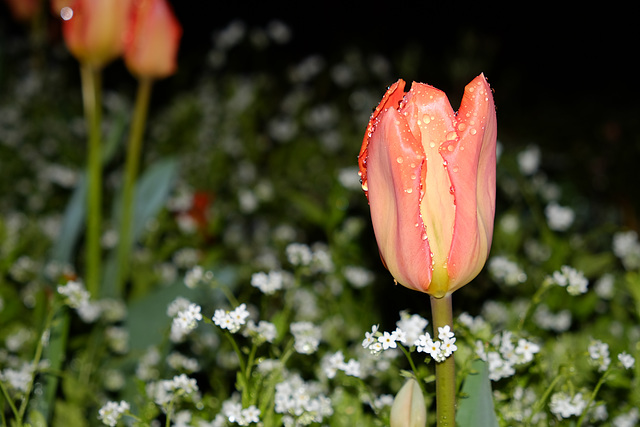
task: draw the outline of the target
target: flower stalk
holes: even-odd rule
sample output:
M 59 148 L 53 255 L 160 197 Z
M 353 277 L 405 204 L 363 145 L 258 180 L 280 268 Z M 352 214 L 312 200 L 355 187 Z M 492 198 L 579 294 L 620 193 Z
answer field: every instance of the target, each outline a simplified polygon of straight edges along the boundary
M 437 424 L 438 427 L 451 426 L 455 426 L 456 385 L 454 355 L 452 354 L 443 361 L 437 363 L 435 368 L 436 384 Z M 448 325 L 452 328 L 453 323 L 452 304 L 451 293 L 441 298 L 430 297 L 431 302 L 432 316 L 434 335 L 437 334 L 438 328 Z
M 116 288 L 116 295 L 123 296 L 126 281 L 129 273 L 128 264 L 132 246 L 132 228 L 134 217 L 135 184 L 138 175 L 143 137 L 147 117 L 153 79 L 140 77 L 127 148 L 125 171 L 122 196 L 122 206 L 117 254 L 118 260 L 118 272 Z
M 94 298 L 98 296 L 100 291 L 101 263 L 101 250 L 100 245 L 102 214 L 102 155 L 101 132 L 101 70 L 83 62 L 80 66 L 84 112 L 88 130 L 88 145 L 87 166 L 88 172 L 86 254 L 86 281 L 87 289 Z

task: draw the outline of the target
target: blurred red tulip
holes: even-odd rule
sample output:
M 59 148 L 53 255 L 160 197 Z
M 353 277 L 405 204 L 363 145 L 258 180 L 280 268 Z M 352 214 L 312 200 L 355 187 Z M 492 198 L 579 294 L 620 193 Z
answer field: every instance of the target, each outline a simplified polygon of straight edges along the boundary
M 124 37 L 130 9 L 130 0 L 76 0 L 71 3 L 70 7 L 73 12 L 71 18 L 63 20 L 63 36 L 69 50 L 81 63 L 90 65 L 96 68 L 101 68 L 109 62 L 122 54 L 124 47 Z
M 31 20 L 41 10 L 42 2 L 41 0 L 5 0 L 6 5 L 7 4 L 14 19 L 19 22 L 27 22 Z
M 139 77 L 164 78 L 174 73 L 177 67 L 176 57 L 182 32 L 182 28 L 166 0 L 135 0 L 133 12 L 131 17 L 124 57 L 127 66 L 131 73 Z
M 496 118 L 492 92 L 483 74 L 467 85 L 458 114 L 454 112 L 444 92 L 426 84 L 414 83 L 410 91 L 404 92 L 405 81 L 400 80 L 390 87 L 372 116 L 366 132 L 359 157 L 360 173 L 363 187 L 368 197 L 374 230 L 382 259 L 397 282 L 407 287 L 440 298 L 467 284 L 479 273 L 487 259 L 492 239 L 495 206 L 496 154 Z

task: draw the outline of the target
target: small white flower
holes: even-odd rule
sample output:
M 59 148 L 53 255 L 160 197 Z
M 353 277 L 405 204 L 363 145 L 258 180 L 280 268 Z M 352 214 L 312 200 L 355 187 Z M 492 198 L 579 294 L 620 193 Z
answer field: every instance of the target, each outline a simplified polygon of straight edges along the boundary
M 284 282 L 284 274 L 280 271 L 270 271 L 269 273 L 261 272 L 254 273 L 251 278 L 251 285 L 259 289 L 263 294 L 270 295 L 283 288 Z
M 578 393 L 572 397 L 563 392 L 557 392 L 552 395 L 550 400 L 549 407 L 550 411 L 559 419 L 568 418 L 572 416 L 580 416 L 585 409 L 587 403 L 582 396 L 582 393 Z
M 588 350 L 590 357 L 598 366 L 598 370 L 602 372 L 606 370 L 609 366 L 611 361 L 609 355 L 609 346 L 601 341 L 595 340 L 589 345 Z
M 552 202 L 545 207 L 545 214 L 550 229 L 557 231 L 566 231 L 573 223 L 575 218 L 575 214 L 572 208 L 559 206 L 556 202 Z
M 306 266 L 310 264 L 313 259 L 313 254 L 311 250 L 308 245 L 297 243 L 292 243 L 287 246 L 285 250 L 287 258 L 292 265 L 297 266 Z
M 397 346 L 396 342 L 394 338 L 390 333 L 385 331 L 382 336 L 378 337 L 378 342 L 382 344 L 383 350 L 386 350 L 390 348 L 396 348 Z
M 621 352 L 623 353 L 618 354 L 618 359 L 622 364 L 625 369 L 632 369 L 635 363 L 635 359 L 629 354 L 625 352 Z
M 535 145 L 531 145 L 517 155 L 517 162 L 520 170 L 523 175 L 528 176 L 532 175 L 538 170 L 540 163 L 541 156 L 541 152 L 539 147 Z
M 407 342 L 406 334 L 402 329 L 398 328 L 396 328 L 396 330 L 391 333 L 392 339 L 397 342 L 403 343 L 403 344 Z
M 552 282 L 560 286 L 567 288 L 567 292 L 572 295 L 577 295 L 587 293 L 588 282 L 583 273 L 569 266 L 561 266 L 561 270 L 553 273 L 551 277 Z
M 514 351 L 518 355 L 522 358 L 519 361 L 519 363 L 527 363 L 533 360 L 533 356 L 540 351 L 540 347 L 536 344 L 531 342 L 524 339 L 519 339 L 518 344 Z
M 442 356 L 445 358 L 449 357 L 451 354 L 457 350 L 457 346 L 455 344 L 456 338 L 443 338 L 442 341 L 441 348 Z
M 57 287 L 58 293 L 66 297 L 66 303 L 71 307 L 76 309 L 80 307 L 88 302 L 90 298 L 90 294 L 85 288 L 83 284 L 79 282 L 71 280 L 64 285 Z
M 312 354 L 317 350 L 320 342 L 321 334 L 321 329 L 310 322 L 295 322 L 290 325 L 290 330 L 294 337 L 294 347 L 297 352 L 301 354 Z
M 362 343 L 363 348 L 369 348 L 376 340 L 375 334 L 377 333 L 378 329 L 378 325 L 373 325 L 372 327 L 372 331 L 370 332 L 365 332 L 365 338 Z
M 454 333 L 452 332 L 450 326 L 448 325 L 444 325 L 446 326 L 440 327 L 438 329 L 438 338 L 441 340 L 454 337 Z
M 118 422 L 122 415 L 130 409 L 130 405 L 126 401 L 122 401 L 118 402 L 110 401 L 100 408 L 98 418 L 100 420 L 106 425 L 113 427 L 117 425 Z

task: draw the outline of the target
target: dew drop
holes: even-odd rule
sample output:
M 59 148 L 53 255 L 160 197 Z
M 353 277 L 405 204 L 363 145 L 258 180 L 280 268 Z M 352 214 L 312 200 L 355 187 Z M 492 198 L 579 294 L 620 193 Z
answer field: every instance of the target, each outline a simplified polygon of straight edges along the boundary
M 424 115 L 422 119 L 422 122 L 425 124 L 429 124 L 431 120 L 431 119 L 428 115 Z
M 460 123 L 458 126 L 458 130 L 462 132 L 463 131 L 466 129 L 466 124 L 464 123 Z
M 470 129 L 469 133 L 472 135 L 475 135 L 477 133 L 476 129 Z
M 436 144 L 434 143 L 436 142 L 430 142 L 429 145 L 431 148 L 434 148 Z
M 424 240 L 427 240 L 427 236 L 428 237 L 426 233 L 422 233 L 421 237 L 423 241 Z
M 452 172 L 458 172 L 459 169 L 458 166 L 454 166 L 452 170 L 454 171 Z
M 411 194 L 413 190 L 411 189 L 413 188 L 408 188 L 404 190 L 407 194 Z
M 401 164 L 403 163 L 403 159 L 400 155 L 399 158 L 398 156 L 396 160 L 397 162 L 397 163 Z
M 450 141 L 453 140 L 455 140 L 457 136 L 457 133 L 455 131 L 451 131 L 446 135 L 446 139 Z
M 70 20 L 73 16 L 74 13 L 72 8 L 67 6 L 64 6 L 60 11 L 60 15 L 62 19 L 66 21 Z
M 368 186 L 367 182 L 363 182 L 361 186 L 363 191 L 367 192 L 368 190 Z
M 448 144 L 447 150 L 450 152 L 454 151 L 454 147 L 451 143 L 449 146 Z

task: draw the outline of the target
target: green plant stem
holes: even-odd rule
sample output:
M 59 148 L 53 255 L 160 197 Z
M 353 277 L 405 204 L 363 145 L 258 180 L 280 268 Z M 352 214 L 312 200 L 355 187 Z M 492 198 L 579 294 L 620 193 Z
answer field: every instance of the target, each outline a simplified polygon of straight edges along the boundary
M 138 88 L 127 148 L 124 182 L 123 186 L 118 249 L 118 272 L 116 288 L 116 295 L 122 298 L 129 271 L 128 267 L 130 262 L 129 258 L 133 243 L 132 238 L 132 228 L 134 217 L 134 209 L 135 185 L 139 168 L 143 136 L 147 117 L 152 85 L 152 78 L 141 78 L 138 82 Z
M 414 375 L 417 380 L 420 387 L 422 391 L 423 395 L 427 395 L 426 388 L 425 390 L 424 382 L 423 378 L 419 378 L 417 368 L 411 356 L 411 354 L 407 348 L 400 344 L 399 347 L 405 355 L 410 365 Z
M 531 299 L 526 311 L 522 318 L 521 318 L 518 326 L 518 330 L 521 331 L 523 330 L 526 321 L 530 317 L 534 310 L 542 300 L 542 295 L 551 287 L 552 283 L 549 279 L 545 279 Z
M 455 367 L 454 358 L 452 354 L 442 362 L 436 364 L 435 374 L 436 380 L 437 427 L 455 427 L 455 422 L 456 390 Z M 437 336 L 438 328 L 448 325 L 453 329 L 452 299 L 450 294 L 440 298 L 431 297 L 432 318 L 434 335 Z
M 55 312 L 55 308 L 51 307 L 45 321 L 44 327 L 37 344 L 33 360 L 33 373 L 26 389 L 18 412 L 16 421 L 18 426 L 22 426 L 22 425 L 30 397 L 38 370 L 38 366 L 40 363 L 44 349 L 45 341 L 45 334 L 49 333 Z
M 93 298 L 99 297 L 100 288 L 101 266 L 101 250 L 100 246 L 101 230 L 102 178 L 101 115 L 101 70 L 86 64 L 80 64 L 84 112 L 88 130 L 88 151 L 87 158 L 88 180 L 87 205 L 86 262 L 85 280 L 87 289 Z
M 576 427 L 581 427 L 588 412 L 600 389 L 605 382 L 607 378 L 611 368 L 608 368 L 603 374 L 598 382 L 595 387 L 577 423 Z

